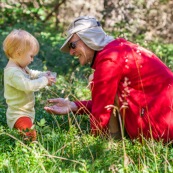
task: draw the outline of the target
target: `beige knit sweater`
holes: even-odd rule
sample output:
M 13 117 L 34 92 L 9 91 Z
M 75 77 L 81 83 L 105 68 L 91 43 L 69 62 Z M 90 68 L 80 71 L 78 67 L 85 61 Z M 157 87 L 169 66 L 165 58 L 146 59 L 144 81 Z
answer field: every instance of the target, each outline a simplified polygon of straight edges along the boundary
M 45 76 L 41 75 L 42 73 L 43 72 L 32 70 L 28 68 L 26 68 L 27 74 L 18 67 L 8 67 L 4 69 L 4 96 L 6 100 L 6 102 L 8 106 L 6 114 L 7 122 L 8 126 L 12 129 L 14 125 L 17 120 L 18 119 L 23 116 L 27 116 L 31 118 L 32 122 L 34 121 L 35 115 L 35 111 L 34 107 L 35 103 L 35 99 L 34 92 L 39 90 L 43 88 L 48 85 L 48 80 Z

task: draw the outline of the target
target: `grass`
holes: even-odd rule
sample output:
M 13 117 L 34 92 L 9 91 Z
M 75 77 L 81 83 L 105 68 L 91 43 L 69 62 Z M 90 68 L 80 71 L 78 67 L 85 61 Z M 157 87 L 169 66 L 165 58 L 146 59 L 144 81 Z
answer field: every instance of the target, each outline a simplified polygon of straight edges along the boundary
M 11 131 L 1 128 L 1 145 L 0 168 L 1 172 L 19 172 L 23 173 L 34 172 L 49 172 L 47 173 L 56 172 L 81 172 L 85 173 L 106 172 L 158 172 L 173 172 L 173 162 L 172 164 L 173 150 L 170 144 L 163 146 L 161 142 L 146 141 L 143 145 L 137 141 L 132 142 L 127 139 L 123 139 L 125 146 L 125 156 L 122 146 L 122 141 L 118 141 L 102 139 L 98 137 L 96 138 L 88 134 L 83 133 L 79 136 L 77 127 L 71 126 L 68 131 L 56 128 L 52 128 L 50 132 L 43 132 L 43 128 L 38 130 L 38 142 L 25 144 L 15 131 Z
M 0 133 L 0 172 L 3 173 L 100 173 L 117 172 L 122 173 L 126 172 L 143 173 L 164 173 L 173 172 L 173 151 L 172 144 L 162 144 L 162 142 L 156 142 L 152 140 L 146 140 L 144 139 L 142 144 L 137 140 L 132 141 L 127 137 L 125 137 L 121 140 L 116 140 L 97 137 L 93 137 L 89 132 L 89 121 L 87 115 L 77 116 L 71 114 L 64 116 L 52 115 L 45 112 L 43 108 L 46 103 L 45 101 L 49 96 L 49 98 L 58 96 L 56 91 L 60 91 L 66 83 L 61 83 L 63 79 L 60 77 L 57 81 L 56 85 L 50 88 L 41 91 L 36 94 L 36 126 L 38 137 L 38 141 L 33 143 L 25 142 L 16 130 L 11 130 L 7 127 L 5 117 L 6 106 L 3 102 L 0 107 L 0 116 L 1 120 Z M 85 91 L 83 96 L 90 98 L 90 92 L 85 86 L 85 82 L 74 81 L 74 83 L 68 86 L 67 91 L 63 92 L 65 96 L 73 89 L 75 94 L 80 89 L 81 92 Z M 74 89 L 75 82 L 78 82 L 79 88 Z M 72 93 L 67 96 L 72 97 L 74 93 Z

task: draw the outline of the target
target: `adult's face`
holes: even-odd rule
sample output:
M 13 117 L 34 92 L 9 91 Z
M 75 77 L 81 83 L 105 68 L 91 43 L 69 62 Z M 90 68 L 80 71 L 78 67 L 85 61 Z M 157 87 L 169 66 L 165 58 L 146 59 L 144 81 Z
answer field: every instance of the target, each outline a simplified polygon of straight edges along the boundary
M 80 38 L 77 34 L 74 34 L 72 38 L 70 39 L 68 43 L 70 46 L 70 52 L 69 50 L 70 55 L 75 56 L 79 58 L 79 61 L 81 65 L 84 65 L 88 63 L 91 63 L 94 56 L 94 53 L 95 51 L 88 47 Z

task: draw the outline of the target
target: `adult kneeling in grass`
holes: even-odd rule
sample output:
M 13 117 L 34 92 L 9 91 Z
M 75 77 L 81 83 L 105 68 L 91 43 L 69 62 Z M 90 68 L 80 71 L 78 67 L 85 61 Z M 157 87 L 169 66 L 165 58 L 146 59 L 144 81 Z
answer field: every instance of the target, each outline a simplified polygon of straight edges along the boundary
M 107 134 L 108 130 L 108 125 L 114 108 L 118 107 L 122 121 L 123 121 L 127 132 L 131 139 L 146 137 L 147 139 L 152 138 L 156 140 L 162 140 L 166 142 L 173 140 L 173 89 L 173 75 L 171 71 L 155 54 L 136 44 L 130 42 L 122 38 L 116 38 L 106 35 L 99 23 L 94 17 L 84 16 L 76 19 L 72 22 L 67 32 L 68 34 L 67 39 L 61 48 L 61 51 L 70 53 L 72 55 L 78 57 L 81 65 L 84 65 L 90 63 L 92 68 L 95 70 L 91 88 L 92 96 L 92 100 L 86 101 L 71 101 L 61 98 L 51 99 L 48 101 L 55 104 L 49 107 L 45 107 L 45 110 L 50 113 L 59 114 L 66 114 L 72 111 L 81 114 L 90 112 L 91 133 L 95 135 Z M 119 102 L 115 105 L 116 96 Z M 117 126 L 115 122 L 115 128 Z

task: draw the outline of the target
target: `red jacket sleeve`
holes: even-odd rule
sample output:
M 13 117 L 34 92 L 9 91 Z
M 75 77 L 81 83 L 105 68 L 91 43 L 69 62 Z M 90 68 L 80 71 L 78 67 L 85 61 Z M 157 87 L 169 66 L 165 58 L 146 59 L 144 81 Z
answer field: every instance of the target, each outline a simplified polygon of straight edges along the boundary
M 114 105 L 115 100 L 116 98 L 116 94 L 119 82 L 122 74 L 123 68 L 120 56 L 124 56 L 121 53 L 120 49 L 113 47 L 108 47 L 103 50 L 103 51 L 99 52 L 96 58 L 94 65 L 95 70 L 94 75 L 92 91 L 92 109 L 90 119 L 90 121 L 92 133 L 96 134 L 100 134 L 100 132 L 102 132 L 106 131 L 112 110 L 110 109 L 105 108 L 110 105 Z
M 76 106 L 77 104 L 78 110 L 76 113 L 77 114 L 86 114 L 90 115 L 92 108 L 92 101 L 90 100 L 88 101 L 75 101 Z

